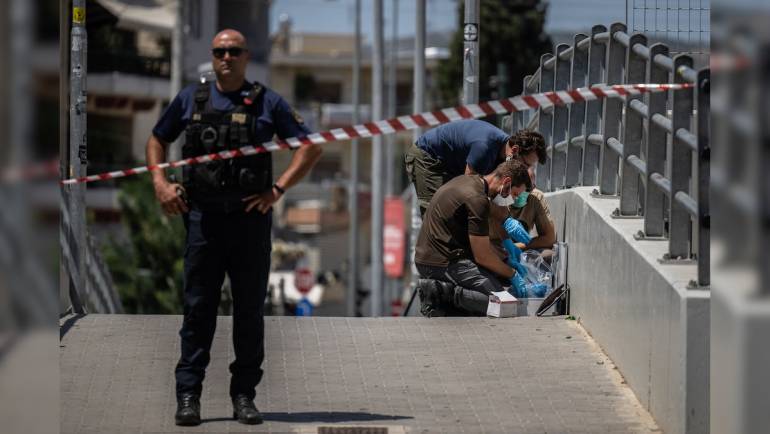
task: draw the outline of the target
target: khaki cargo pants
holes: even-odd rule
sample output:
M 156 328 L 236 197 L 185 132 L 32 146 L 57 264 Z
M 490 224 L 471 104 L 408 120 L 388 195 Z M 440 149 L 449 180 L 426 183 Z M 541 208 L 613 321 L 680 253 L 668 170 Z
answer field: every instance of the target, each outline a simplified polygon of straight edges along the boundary
M 405 168 L 410 181 L 414 184 L 416 190 L 421 216 L 424 216 L 431 198 L 440 187 L 453 178 L 446 170 L 442 162 L 416 146 L 412 144 L 405 154 Z

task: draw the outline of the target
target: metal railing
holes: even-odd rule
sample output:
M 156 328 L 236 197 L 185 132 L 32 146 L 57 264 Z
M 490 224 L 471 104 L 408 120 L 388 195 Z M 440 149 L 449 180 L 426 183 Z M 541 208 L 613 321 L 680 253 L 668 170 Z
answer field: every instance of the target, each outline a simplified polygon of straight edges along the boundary
M 646 35 L 640 34 L 628 35 L 624 23 L 615 23 L 609 29 L 601 25 L 593 26 L 590 35 L 576 34 L 572 45 L 559 44 L 555 54 L 543 54 L 538 71 L 524 78 L 524 94 L 599 85 L 647 83 L 690 83 L 696 86 L 680 90 L 591 101 L 538 109 L 536 113 L 514 113 L 512 123 L 514 129 L 529 128 L 538 131 L 545 137 L 550 158 L 536 169 L 536 184 L 546 192 L 576 186 L 598 186 L 595 195 L 601 197 L 620 197 L 620 206 L 612 215 L 617 218 L 644 218 L 644 226 L 636 239 L 668 240 L 668 252 L 660 261 L 666 263 L 687 263 L 697 261 L 697 281 L 691 282 L 691 287 L 706 287 L 710 284 L 709 255 L 710 232 L 709 201 L 709 76 L 709 69 L 694 71 L 692 58 L 685 54 L 669 57 L 669 47 L 659 42 L 648 47 Z

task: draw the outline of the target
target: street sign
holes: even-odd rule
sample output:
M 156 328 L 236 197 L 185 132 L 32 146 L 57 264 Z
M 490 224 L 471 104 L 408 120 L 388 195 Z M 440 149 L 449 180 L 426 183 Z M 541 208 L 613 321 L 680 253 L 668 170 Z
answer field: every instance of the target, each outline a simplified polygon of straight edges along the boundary
M 307 298 L 303 297 L 297 305 L 295 311 L 295 316 L 312 316 L 313 306 Z
M 385 199 L 384 208 L 383 249 L 384 250 L 383 259 L 385 273 L 392 278 L 397 278 L 403 276 L 404 261 L 406 245 L 405 236 L 405 230 L 406 226 L 404 212 L 404 203 L 400 197 L 390 197 Z
M 477 41 L 478 37 L 478 27 L 476 23 L 465 23 L 463 30 L 464 41 L 472 42 Z
M 301 294 L 306 294 L 310 291 L 314 284 L 315 280 L 311 271 L 307 268 L 295 268 L 295 286 Z

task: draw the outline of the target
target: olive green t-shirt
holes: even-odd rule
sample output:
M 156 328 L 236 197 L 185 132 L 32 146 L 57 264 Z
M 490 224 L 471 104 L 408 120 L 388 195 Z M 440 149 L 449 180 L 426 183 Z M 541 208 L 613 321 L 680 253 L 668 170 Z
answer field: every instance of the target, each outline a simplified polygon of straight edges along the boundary
M 510 216 L 524 224 L 531 234 L 534 226 L 538 236 L 547 232 L 548 228 L 552 221 L 549 209 L 545 200 L 544 193 L 537 189 L 533 189 L 528 196 L 525 206 L 520 208 L 509 206 L 508 209 Z M 502 260 L 506 260 L 508 253 L 502 245 L 502 241 L 509 237 L 502 226 L 502 222 L 496 222 L 490 215 L 490 239 L 493 250 Z
M 550 212 L 545 200 L 543 192 L 535 188 L 529 195 L 526 203 L 524 207 L 518 208 L 511 206 L 509 208 L 511 216 L 524 224 L 530 232 L 534 227 L 540 236 L 546 232 L 551 221 L 551 217 Z
M 480 236 L 488 236 L 489 209 L 490 205 L 486 190 L 486 184 L 480 175 L 461 175 L 453 179 L 438 189 L 431 200 L 424 217 L 415 250 L 415 262 L 420 264 L 443 267 L 449 265 L 450 261 L 461 259 L 474 259 L 470 246 L 469 235 Z

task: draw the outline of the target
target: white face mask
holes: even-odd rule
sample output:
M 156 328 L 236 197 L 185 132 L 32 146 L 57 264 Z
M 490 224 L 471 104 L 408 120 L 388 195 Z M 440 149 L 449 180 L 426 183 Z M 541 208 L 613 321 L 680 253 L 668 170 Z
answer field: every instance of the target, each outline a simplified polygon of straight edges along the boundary
M 499 193 L 494 197 L 493 202 L 495 205 L 507 207 L 514 203 L 514 199 L 511 195 L 509 189 L 509 193 L 507 196 L 503 197 L 502 195 L 503 187 L 501 187 Z
M 504 197 L 499 194 L 492 200 L 495 205 L 507 207 L 513 204 L 514 200 L 510 195 L 506 197 Z

